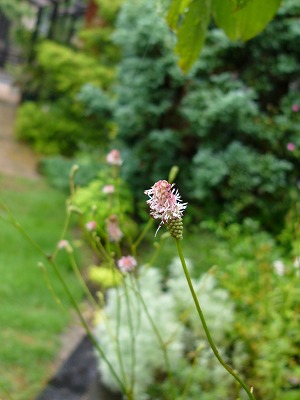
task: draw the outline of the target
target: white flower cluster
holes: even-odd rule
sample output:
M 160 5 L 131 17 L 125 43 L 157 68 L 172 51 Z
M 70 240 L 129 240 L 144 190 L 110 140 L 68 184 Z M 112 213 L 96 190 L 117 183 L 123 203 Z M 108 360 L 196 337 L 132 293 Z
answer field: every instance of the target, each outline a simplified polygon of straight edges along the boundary
M 205 339 L 205 334 L 200 323 L 193 301 L 187 288 L 187 284 L 180 264 L 176 261 L 171 264 L 171 277 L 162 288 L 162 277 L 159 270 L 155 268 L 143 269 L 139 280 L 135 284 L 129 275 L 125 277 L 126 288 L 111 289 L 108 294 L 108 302 L 96 328 L 96 335 L 108 358 L 123 381 L 129 382 L 133 372 L 134 376 L 134 398 L 141 400 L 149 399 L 146 389 L 155 382 L 155 372 L 166 370 L 162 349 L 136 289 L 138 289 L 158 330 L 164 343 L 168 343 L 167 349 L 171 367 L 175 371 L 180 375 L 185 374 L 181 368 L 194 368 L 188 363 L 184 362 L 184 354 L 188 351 L 193 351 L 200 346 L 202 350 L 199 354 L 196 368 L 198 396 L 201 387 L 201 383 L 206 384 L 205 374 L 212 374 L 211 382 L 220 380 L 225 382 L 220 386 L 220 390 L 226 386 L 228 381 L 226 374 L 216 363 L 213 355 Z M 234 311 L 226 290 L 217 288 L 215 277 L 206 274 L 193 282 L 198 295 L 210 329 L 218 344 L 223 343 L 225 337 L 232 325 L 234 317 Z M 99 366 L 103 382 L 109 387 L 117 390 L 118 386 L 106 363 L 99 359 Z M 199 377 L 197 371 L 203 375 L 203 379 Z

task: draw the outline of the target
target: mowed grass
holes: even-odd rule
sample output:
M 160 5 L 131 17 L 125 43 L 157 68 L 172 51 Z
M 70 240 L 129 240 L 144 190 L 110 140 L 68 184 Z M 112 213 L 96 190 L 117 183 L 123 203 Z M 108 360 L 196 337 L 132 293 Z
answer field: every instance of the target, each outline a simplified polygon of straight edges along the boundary
M 71 309 L 65 293 L 51 267 L 43 257 L 14 227 L 0 220 L 0 376 L 0 399 L 29 400 L 34 399 L 52 373 L 51 363 L 59 349 L 59 334 L 69 322 L 71 317 Z M 34 181 L 0 176 L 0 197 L 9 207 L 16 218 L 28 233 L 39 245 L 47 253 L 51 254 L 57 243 L 64 223 L 65 203 L 65 196 L 55 190 L 50 188 L 42 181 Z M 68 263 L 67 255 L 62 251 L 58 258 L 60 270 L 66 278 L 70 289 L 76 298 L 80 300 L 81 292 Z M 49 287 L 53 289 L 62 304 L 59 306 Z M 0 217 L 6 217 L 5 212 L 0 208 Z M 40 262 L 46 267 L 46 273 L 41 267 Z M 51 282 L 50 286 L 47 280 Z

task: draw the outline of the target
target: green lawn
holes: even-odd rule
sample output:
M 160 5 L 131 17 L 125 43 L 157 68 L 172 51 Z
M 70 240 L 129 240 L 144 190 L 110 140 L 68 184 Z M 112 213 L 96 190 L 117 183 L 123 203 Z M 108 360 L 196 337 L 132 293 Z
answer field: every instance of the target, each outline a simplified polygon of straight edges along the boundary
M 62 287 L 56 278 L 51 268 L 31 244 L 12 226 L 0 220 L 0 329 L 0 399 L 9 399 L 8 391 L 14 400 L 30 400 L 34 398 L 52 372 L 51 364 L 59 348 L 59 334 L 69 322 L 71 314 L 70 307 Z M 64 221 L 65 203 L 65 196 L 55 190 L 50 188 L 42 181 L 32 181 L 1 176 L 0 181 L 1 192 L 0 197 L 9 207 L 17 219 L 38 244 L 49 254 L 53 251 L 60 236 Z M 69 286 L 78 300 L 82 294 L 74 277 L 65 254 L 59 254 L 58 260 L 61 270 L 67 278 Z M 62 307 L 58 306 L 46 283 L 48 277 L 57 296 L 62 301 Z M 37 264 L 42 261 L 47 268 L 47 275 Z M 4 211 L 0 209 L 1 216 L 5 217 Z

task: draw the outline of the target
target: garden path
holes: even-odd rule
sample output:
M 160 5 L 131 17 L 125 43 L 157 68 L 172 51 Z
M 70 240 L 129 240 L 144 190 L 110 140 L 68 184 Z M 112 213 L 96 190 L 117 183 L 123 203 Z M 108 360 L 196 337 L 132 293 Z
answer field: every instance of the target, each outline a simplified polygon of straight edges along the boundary
M 0 72 L 0 172 L 6 175 L 24 177 L 32 179 L 37 179 L 39 176 L 37 170 L 37 156 L 24 144 L 17 141 L 14 137 L 14 128 L 16 113 L 20 97 L 18 90 L 13 86 L 9 76 Z

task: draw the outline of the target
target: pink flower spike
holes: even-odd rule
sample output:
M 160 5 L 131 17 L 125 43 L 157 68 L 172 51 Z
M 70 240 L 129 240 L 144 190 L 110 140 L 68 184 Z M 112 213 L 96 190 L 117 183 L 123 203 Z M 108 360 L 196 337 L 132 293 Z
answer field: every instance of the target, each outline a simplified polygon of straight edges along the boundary
M 290 142 L 290 143 L 287 144 L 287 150 L 293 152 L 296 148 L 295 144 Z
M 92 220 L 92 221 L 87 222 L 85 225 L 86 229 L 91 232 L 91 231 L 95 230 L 97 226 L 97 222 Z
M 293 104 L 292 107 L 291 106 L 293 112 L 299 112 L 300 108 L 300 106 L 297 104 Z
M 135 268 L 137 266 L 137 262 L 134 257 L 130 256 L 124 256 L 120 259 L 119 259 L 117 264 L 120 271 L 124 273 L 128 272 L 132 272 Z
M 181 197 L 178 191 L 173 188 L 174 184 L 170 184 L 165 180 L 160 180 L 151 187 L 152 188 L 143 192 L 151 198 L 147 202 L 150 207 L 150 215 L 155 219 L 160 219 L 164 223 L 176 219 L 180 219 L 183 215 L 183 211 L 186 209 L 187 203 L 182 203 Z
M 107 194 L 111 194 L 114 193 L 115 189 L 114 185 L 105 185 L 102 190 L 103 192 L 103 193 Z
M 120 154 L 119 150 L 115 149 L 113 149 L 107 154 L 106 159 L 107 163 L 111 165 L 118 165 L 118 166 L 122 165 L 123 162 L 120 156 Z

